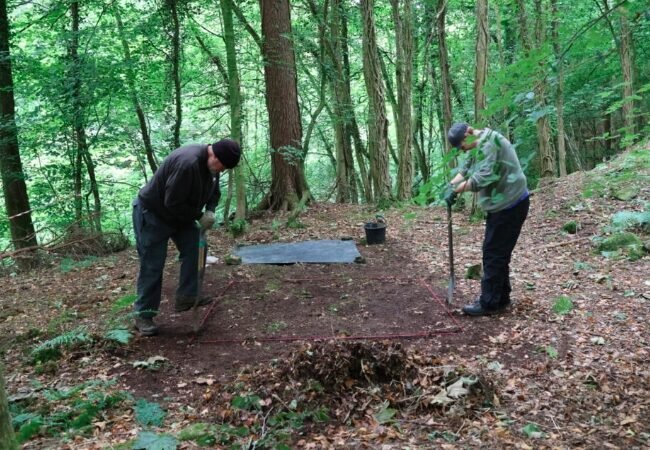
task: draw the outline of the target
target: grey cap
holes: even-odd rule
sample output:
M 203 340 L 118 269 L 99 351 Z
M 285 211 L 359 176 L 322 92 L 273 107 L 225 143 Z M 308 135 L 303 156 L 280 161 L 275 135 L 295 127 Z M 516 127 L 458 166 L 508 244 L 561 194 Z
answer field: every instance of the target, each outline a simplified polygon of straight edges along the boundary
M 459 148 L 461 144 L 465 137 L 465 135 L 469 126 L 467 123 L 454 123 L 450 128 L 447 135 L 448 140 L 452 147 Z

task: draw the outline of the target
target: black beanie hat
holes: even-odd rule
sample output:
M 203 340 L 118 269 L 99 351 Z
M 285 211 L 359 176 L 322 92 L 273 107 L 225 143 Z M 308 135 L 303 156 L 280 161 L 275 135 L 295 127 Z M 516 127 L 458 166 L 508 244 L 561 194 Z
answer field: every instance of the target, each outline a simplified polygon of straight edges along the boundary
M 239 162 L 241 154 L 241 150 L 238 142 L 230 139 L 223 139 L 211 145 L 212 147 L 213 153 L 226 168 L 231 169 L 235 167 Z
M 451 126 L 448 132 L 447 137 L 452 147 L 459 148 L 461 144 L 465 137 L 465 134 L 470 126 L 466 123 L 456 123 Z

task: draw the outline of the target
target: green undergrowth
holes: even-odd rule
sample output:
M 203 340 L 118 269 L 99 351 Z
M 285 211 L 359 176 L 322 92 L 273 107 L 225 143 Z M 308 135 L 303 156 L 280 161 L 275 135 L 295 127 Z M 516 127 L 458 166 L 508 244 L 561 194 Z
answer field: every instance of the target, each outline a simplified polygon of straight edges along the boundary
M 607 237 L 599 240 L 597 249 L 603 256 L 610 257 L 626 257 L 632 261 L 642 258 L 646 253 L 643 243 L 639 237 L 633 233 L 629 232 L 619 232 Z
M 650 209 L 647 209 L 650 205 L 646 205 L 646 211 L 628 211 L 626 210 L 620 211 L 614 214 L 611 220 L 612 226 L 615 230 L 621 230 L 636 231 L 648 234 L 650 234 Z
M 640 148 L 625 153 L 611 162 L 597 166 L 594 170 L 587 173 L 583 188 L 583 195 L 588 198 L 596 197 L 613 198 L 623 201 L 628 201 L 634 199 L 642 189 L 650 184 L 650 153 L 647 149 Z
M 57 369 L 56 361 L 62 358 L 66 352 L 75 351 L 89 351 L 94 347 L 101 345 L 127 345 L 133 336 L 127 323 L 131 320 L 132 313 L 126 312 L 135 300 L 135 295 L 130 294 L 116 300 L 111 307 L 109 315 L 105 319 L 101 328 L 92 332 L 84 326 L 80 326 L 70 329 L 73 319 L 77 317 L 74 310 L 67 308 L 63 308 L 61 313 L 49 322 L 46 333 L 36 332 L 33 337 L 40 338 L 40 342 L 36 343 L 28 352 L 30 363 L 34 366 L 37 373 L 54 373 Z
M 287 404 L 265 411 L 263 406 L 264 402 L 261 397 L 252 393 L 236 395 L 231 400 L 230 408 L 238 415 L 248 419 L 231 423 L 210 423 L 200 422 L 194 423 L 173 434 L 157 432 L 153 427 L 162 427 L 165 416 L 164 411 L 155 403 L 151 403 L 139 399 L 135 406 L 136 421 L 144 428 L 135 439 L 113 448 L 118 449 L 172 449 L 179 448 L 181 442 L 191 443 L 191 447 L 223 448 L 232 449 L 251 448 L 285 450 L 293 449 L 292 439 L 306 427 L 330 421 L 327 408 L 309 408 L 295 400 Z
M 39 436 L 58 437 L 62 442 L 75 436 L 91 435 L 93 428 L 93 423 L 103 416 L 110 410 L 130 399 L 129 394 L 114 388 L 115 381 L 97 381 L 93 380 L 69 387 L 61 387 L 54 389 L 41 389 L 43 386 L 34 386 L 34 391 L 38 393 L 19 401 L 10 403 L 9 407 L 13 426 L 19 443 L 24 443 Z
M 181 441 L 192 441 L 200 446 L 234 446 L 229 448 L 241 448 L 236 444 L 248 436 L 258 436 L 252 441 L 254 448 L 290 449 L 291 438 L 308 424 L 315 423 L 324 423 L 330 420 L 326 408 L 313 409 L 307 408 L 301 408 L 298 402 L 294 401 L 268 414 L 263 413 L 263 401 L 259 396 L 251 394 L 249 395 L 236 396 L 232 399 L 231 406 L 234 410 L 239 410 L 243 414 L 248 414 L 266 419 L 256 421 L 249 425 L 241 425 L 196 423 L 180 431 L 177 438 Z

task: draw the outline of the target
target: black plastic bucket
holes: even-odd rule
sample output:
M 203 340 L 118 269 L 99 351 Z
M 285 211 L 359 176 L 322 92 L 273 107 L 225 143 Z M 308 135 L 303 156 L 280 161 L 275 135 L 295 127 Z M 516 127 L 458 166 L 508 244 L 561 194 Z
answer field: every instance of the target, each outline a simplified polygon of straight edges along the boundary
M 385 242 L 386 228 L 386 223 L 376 222 L 367 222 L 364 226 L 366 237 L 366 243 L 369 245 L 378 244 L 382 244 Z

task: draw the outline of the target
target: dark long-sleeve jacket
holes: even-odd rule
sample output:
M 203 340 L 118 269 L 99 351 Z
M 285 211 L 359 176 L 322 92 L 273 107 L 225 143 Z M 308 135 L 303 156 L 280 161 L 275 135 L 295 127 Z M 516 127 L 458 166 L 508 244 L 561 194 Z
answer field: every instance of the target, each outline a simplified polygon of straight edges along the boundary
M 220 198 L 219 175 L 213 175 L 208 168 L 208 144 L 190 144 L 179 148 L 170 153 L 157 170 L 152 178 L 140 191 L 138 197 L 142 205 L 168 224 L 174 226 L 181 226 L 186 225 L 200 218 L 204 209 L 214 211 Z

